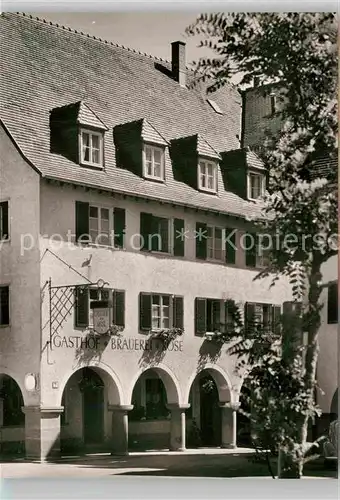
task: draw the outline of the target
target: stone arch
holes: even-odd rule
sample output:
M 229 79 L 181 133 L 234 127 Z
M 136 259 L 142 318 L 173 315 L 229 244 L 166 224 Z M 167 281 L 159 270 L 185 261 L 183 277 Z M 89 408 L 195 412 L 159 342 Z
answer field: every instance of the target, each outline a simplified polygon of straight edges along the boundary
M 208 373 L 213 379 L 216 385 L 218 391 L 219 399 L 220 403 L 235 402 L 235 398 L 230 379 L 227 373 L 223 369 L 216 365 L 210 363 L 203 366 L 201 370 L 195 373 L 190 377 L 184 396 L 184 402 L 188 403 L 191 388 L 197 376 L 204 371 Z
M 158 374 L 164 385 L 166 391 L 168 404 L 177 404 L 181 403 L 181 392 L 179 384 L 177 379 L 173 373 L 169 368 L 164 365 L 158 365 L 156 366 L 152 366 L 145 368 L 143 368 L 138 371 L 133 379 L 132 383 L 128 392 L 128 404 L 131 404 L 133 392 L 135 386 L 138 380 L 145 371 L 152 370 Z
M 63 379 L 60 390 L 59 397 L 59 405 L 61 405 L 63 393 L 68 382 L 74 374 L 84 368 L 89 368 L 99 375 L 103 382 L 107 391 L 108 397 L 108 405 L 119 405 L 124 404 L 124 397 L 122 387 L 119 379 L 115 372 L 112 369 L 112 368 L 105 364 L 100 362 L 101 363 L 92 364 L 80 365 L 69 371 Z
M 25 424 L 25 415 L 22 409 L 24 405 L 24 392 L 15 378 L 7 373 L 0 372 L 0 396 L 2 404 L 0 408 L 1 414 L 1 425 L 4 427 L 12 427 L 10 426 L 23 427 Z
M 0 378 L 3 376 L 7 376 L 14 380 L 15 382 L 18 386 L 21 392 L 23 399 L 24 403 L 24 407 L 27 403 L 27 392 L 24 387 L 22 382 L 23 382 L 18 376 L 17 378 L 17 374 L 12 371 L 13 370 L 7 368 L 0 365 Z

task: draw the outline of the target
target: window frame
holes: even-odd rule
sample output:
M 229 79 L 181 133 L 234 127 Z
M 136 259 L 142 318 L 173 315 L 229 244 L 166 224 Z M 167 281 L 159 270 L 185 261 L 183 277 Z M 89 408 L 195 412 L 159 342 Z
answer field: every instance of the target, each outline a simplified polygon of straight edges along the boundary
M 252 171 L 248 171 L 247 178 L 247 196 L 249 200 L 254 201 L 255 201 L 264 196 L 266 188 L 266 178 L 264 173 L 256 172 L 258 171 L 254 171 L 250 170 Z M 251 178 L 254 176 L 259 177 L 261 180 L 260 190 L 260 194 L 258 197 L 254 198 L 252 197 L 252 193 Z
M 212 159 L 200 157 L 198 161 L 197 172 L 197 183 L 199 190 L 210 193 L 216 194 L 218 189 L 217 190 L 218 184 L 218 163 Z M 209 164 L 213 166 L 213 189 L 202 185 L 201 176 L 208 177 L 207 169 Z M 202 174 L 202 164 L 204 164 L 204 168 L 205 172 Z
M 11 326 L 11 306 L 10 289 L 10 285 L 8 284 L 0 284 L 0 328 L 7 328 Z M 7 303 L 8 311 L 8 323 L 2 323 L 1 310 L 1 289 L 4 289 L 2 288 L 7 288 L 8 290 L 8 305 Z
M 172 217 L 168 217 L 156 216 L 152 215 L 152 224 L 155 224 L 155 220 L 158 219 L 158 221 L 167 221 L 167 231 L 168 239 L 167 250 L 157 249 L 156 250 L 151 248 L 151 251 L 153 253 L 165 255 L 171 255 L 173 254 L 173 250 L 174 244 L 173 236 L 174 230 L 173 232 L 174 218 Z M 161 236 L 161 234 L 159 233 L 154 233 L 156 234 Z M 151 242 L 151 246 L 152 248 L 152 240 Z M 151 237 L 153 236 L 152 234 Z
M 88 218 L 89 229 L 90 243 L 93 245 L 100 247 L 114 247 L 114 237 L 113 233 L 114 221 L 114 209 L 102 205 L 98 205 L 89 203 L 89 207 Z M 108 236 L 109 242 L 108 244 L 98 243 L 94 243 L 91 235 L 90 220 L 95 218 L 90 216 L 91 208 L 96 208 L 98 211 L 98 215 L 100 214 L 100 218 L 98 217 L 98 235 L 101 234 L 101 224 L 102 220 L 101 215 L 101 209 L 108 210 L 109 216 L 109 225 Z
M 80 140 L 79 141 L 79 154 L 80 164 L 93 167 L 102 169 L 104 166 L 104 134 L 101 132 L 86 128 L 80 128 L 79 133 Z M 90 138 L 89 147 L 89 157 L 92 158 L 92 136 L 95 136 L 99 138 L 99 164 L 92 161 L 88 161 L 84 159 L 83 148 L 83 134 L 88 134 Z
M 153 144 L 149 143 L 143 143 L 143 149 L 142 153 L 143 159 L 143 174 L 144 178 L 155 181 L 161 182 L 165 182 L 165 148 L 160 145 Z M 159 177 L 154 175 L 155 166 L 154 163 L 154 151 L 159 151 L 161 155 L 161 162 L 160 166 L 161 170 L 161 174 Z M 151 176 L 147 171 L 146 152 L 148 148 L 152 151 L 151 160 L 151 164 L 152 172 Z
M 152 293 L 151 296 L 151 332 L 155 332 L 163 330 L 168 330 L 173 328 L 173 296 L 169 294 L 162 294 Z M 158 327 L 154 328 L 153 325 L 153 320 L 159 318 L 159 323 L 162 325 L 163 321 L 163 307 L 169 307 L 168 308 L 168 327 L 163 326 Z M 160 316 L 155 318 L 153 314 L 153 305 L 158 305 L 160 312 Z M 169 301 L 169 306 L 163 306 L 163 300 L 165 296 Z M 154 304 L 153 301 L 154 297 L 159 297 L 159 304 Z
M 222 262 L 224 263 L 226 258 L 225 243 L 225 229 L 219 226 L 218 226 L 207 224 L 206 228 L 208 232 L 207 239 L 206 238 L 207 244 L 207 260 L 215 262 Z M 216 229 L 221 231 L 221 250 L 220 248 L 221 253 L 221 257 L 217 258 L 215 254 L 216 248 Z M 212 238 L 213 244 L 213 251 L 214 255 L 212 256 L 209 255 L 209 250 L 210 252 L 211 247 L 209 247 L 209 242 Z M 209 236 L 209 231 L 213 229 L 213 236 L 211 239 Z
M 10 205 L 9 200 L 0 200 L 0 240 L 1 242 L 5 242 L 10 240 Z M 7 204 L 7 236 L 5 237 L 3 236 L 5 233 L 4 229 L 3 206 L 5 204 Z

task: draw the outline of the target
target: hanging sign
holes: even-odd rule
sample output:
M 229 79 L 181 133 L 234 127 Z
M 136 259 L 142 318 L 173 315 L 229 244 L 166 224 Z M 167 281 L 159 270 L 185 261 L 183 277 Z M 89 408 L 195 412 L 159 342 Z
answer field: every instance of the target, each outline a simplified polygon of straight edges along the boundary
M 97 333 L 103 335 L 108 334 L 110 327 L 110 305 L 109 301 L 93 301 L 91 304 L 91 308 L 93 311 L 93 330 Z

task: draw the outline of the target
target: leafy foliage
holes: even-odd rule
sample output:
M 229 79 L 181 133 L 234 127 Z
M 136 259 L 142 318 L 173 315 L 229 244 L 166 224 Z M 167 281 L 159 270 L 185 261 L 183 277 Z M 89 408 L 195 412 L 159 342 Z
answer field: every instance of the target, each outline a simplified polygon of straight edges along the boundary
M 229 351 L 238 356 L 243 367 L 248 364 L 254 368 L 250 377 L 252 411 L 250 417 L 261 440 L 275 450 L 282 450 L 289 468 L 298 467 L 300 475 L 306 445 L 308 420 L 318 412 L 314 402 L 320 320 L 322 281 L 322 265 L 337 252 L 337 211 L 336 168 L 323 175 L 313 173 L 311 167 L 313 158 L 326 155 L 330 161 L 336 157 L 337 141 L 337 23 L 335 13 L 215 13 L 201 15 L 187 30 L 187 35 L 200 35 L 202 39 L 200 45 L 211 49 L 214 57 L 201 59 L 195 63 L 195 83 L 205 82 L 210 93 L 228 84 L 234 75 L 240 74 L 240 88 L 247 96 L 245 89 L 254 79 L 258 78 L 259 88 L 251 90 L 263 96 L 275 93 L 279 104 L 273 116 L 269 116 L 262 143 L 256 149 L 268 168 L 268 191 L 262 201 L 263 218 L 253 221 L 258 232 L 268 237 L 269 265 L 255 279 L 271 276 L 273 285 L 283 276 L 289 280 L 296 303 L 303 301 L 303 305 L 293 319 L 283 319 L 280 332 L 269 332 L 255 326 L 228 336 L 235 341 Z M 308 333 L 308 346 L 301 350 L 301 332 Z M 292 333 L 296 334 L 298 342 L 293 341 Z

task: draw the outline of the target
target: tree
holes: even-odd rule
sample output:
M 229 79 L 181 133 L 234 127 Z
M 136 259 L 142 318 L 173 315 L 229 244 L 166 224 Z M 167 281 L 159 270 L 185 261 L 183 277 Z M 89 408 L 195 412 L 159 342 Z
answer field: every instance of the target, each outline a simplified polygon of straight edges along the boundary
M 269 170 L 268 192 L 263 201 L 263 219 L 255 221 L 259 231 L 267 235 L 270 264 L 256 277 L 273 276 L 273 285 L 282 276 L 287 276 L 292 286 L 294 301 L 304 303 L 298 315 L 302 330 L 309 335 L 305 355 L 300 357 L 302 368 L 298 370 L 299 354 L 295 352 L 287 365 L 280 354 L 267 344 L 266 363 L 262 363 L 262 375 L 268 376 L 272 364 L 273 378 L 282 376 L 288 386 L 284 391 L 287 411 L 289 388 L 293 385 L 299 402 L 296 408 L 294 429 L 285 441 L 286 457 L 294 476 L 300 477 L 303 470 L 303 450 L 306 446 L 308 423 L 313 412 L 320 320 L 322 281 L 322 265 L 337 252 L 337 201 L 335 169 L 324 178 L 311 175 L 310 162 L 316 156 L 326 154 L 330 160 L 336 156 L 337 138 L 337 58 L 336 43 L 337 27 L 336 16 L 332 13 L 219 13 L 201 15 L 185 32 L 203 37 L 199 45 L 212 49 L 213 57 L 201 59 L 195 63 L 195 82 L 207 83 L 208 92 L 212 92 L 229 83 L 234 74 L 240 74 L 240 89 L 258 77 L 264 95 L 269 94 L 274 86 L 279 92 L 280 105 L 275 115 L 280 121 L 279 129 L 273 132 L 268 121 L 268 133 L 259 152 Z M 237 347 L 257 364 L 259 359 L 257 346 L 266 344 L 264 333 L 258 332 L 258 338 Z M 262 391 L 263 398 L 269 397 L 273 385 L 269 384 L 268 394 Z M 252 382 L 261 386 L 259 379 L 255 377 Z M 283 444 L 282 437 L 275 436 L 277 442 Z

